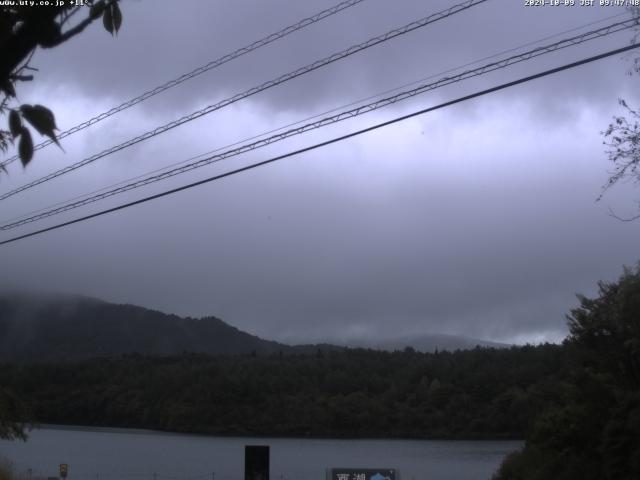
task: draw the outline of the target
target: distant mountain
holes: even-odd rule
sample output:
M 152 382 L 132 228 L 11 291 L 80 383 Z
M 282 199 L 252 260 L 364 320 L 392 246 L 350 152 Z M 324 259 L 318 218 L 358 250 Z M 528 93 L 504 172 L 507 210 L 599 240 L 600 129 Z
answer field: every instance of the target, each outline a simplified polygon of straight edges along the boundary
M 0 361 L 36 362 L 73 361 L 96 357 L 105 357 L 136 353 L 163 356 L 179 354 L 185 352 L 217 355 L 281 353 L 285 354 L 314 353 L 318 351 L 340 350 L 345 347 L 366 348 L 392 351 L 402 350 L 408 346 L 420 351 L 471 349 L 477 346 L 504 347 L 508 345 L 449 335 L 426 335 L 418 337 L 404 337 L 374 342 L 358 341 L 339 346 L 327 343 L 292 346 L 263 339 L 240 330 L 215 317 L 207 317 L 199 319 L 185 318 L 127 304 L 114 304 L 88 297 L 51 295 L 0 294 Z
M 347 342 L 348 346 L 352 347 L 367 348 L 391 351 L 398 350 L 402 350 L 409 347 L 421 352 L 449 351 L 473 349 L 478 346 L 482 347 L 499 348 L 507 348 L 511 346 L 510 344 L 501 343 L 482 340 L 469 337 L 443 334 L 427 334 L 418 336 L 403 336 L 377 341 L 367 341 L 363 340 Z
M 0 295 L 0 361 L 62 361 L 135 353 L 157 355 L 169 355 L 190 352 L 213 354 L 235 354 L 291 352 L 292 348 L 286 345 L 262 339 L 239 330 L 214 317 L 208 317 L 200 319 L 184 318 L 132 305 L 118 305 L 87 297 L 12 295 Z

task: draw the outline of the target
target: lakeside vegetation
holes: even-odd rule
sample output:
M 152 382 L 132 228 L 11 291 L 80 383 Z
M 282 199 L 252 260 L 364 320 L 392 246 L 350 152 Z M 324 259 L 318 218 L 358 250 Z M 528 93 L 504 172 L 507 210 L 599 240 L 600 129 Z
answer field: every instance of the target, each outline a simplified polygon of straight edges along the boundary
M 43 423 L 145 428 L 174 431 L 217 434 L 351 437 L 460 438 L 523 438 L 536 415 L 551 407 L 562 404 L 576 392 L 567 381 L 572 362 L 567 348 L 553 345 L 517 347 L 509 349 L 485 349 L 427 354 L 408 349 L 394 353 L 357 349 L 342 351 L 318 351 L 313 355 L 288 355 L 214 357 L 200 354 L 188 354 L 165 358 L 134 355 L 75 363 L 25 365 L 5 364 L 0 369 L 0 382 L 28 401 L 37 421 Z
M 601 282 L 598 298 L 580 297 L 580 306 L 568 314 L 570 334 L 562 345 L 523 346 L 506 349 L 480 348 L 458 352 L 420 353 L 410 348 L 392 353 L 359 349 L 319 349 L 313 354 L 287 354 L 281 353 L 220 356 L 188 353 L 165 357 L 133 354 L 71 363 L 0 364 L 0 435 L 18 437 L 28 411 L 36 422 L 93 426 L 130 427 L 209 434 L 452 439 L 527 438 L 523 449 L 506 457 L 494 480 L 607 480 L 640 478 L 640 267 L 626 270 L 616 283 Z
M 580 306 L 572 310 L 568 318 L 570 333 L 565 345 L 573 350 L 574 367 L 567 379 L 572 386 L 572 394 L 561 404 L 546 410 L 536 418 L 522 451 L 514 453 L 507 457 L 494 479 L 502 480 L 628 480 L 640 478 L 640 265 L 633 269 L 627 269 L 616 283 L 600 282 L 598 298 L 580 297 Z

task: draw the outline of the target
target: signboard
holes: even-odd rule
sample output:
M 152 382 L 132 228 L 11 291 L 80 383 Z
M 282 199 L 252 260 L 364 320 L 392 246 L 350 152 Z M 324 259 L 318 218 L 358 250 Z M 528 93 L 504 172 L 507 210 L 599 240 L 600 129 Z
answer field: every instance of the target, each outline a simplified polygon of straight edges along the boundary
M 388 469 L 383 468 L 379 469 L 363 468 L 334 468 L 329 472 L 331 473 L 330 480 L 398 480 L 396 469 Z
M 68 471 L 68 464 L 60 464 L 59 467 L 60 477 L 65 478 L 67 477 Z
M 245 448 L 245 480 L 269 480 L 270 462 L 270 451 L 269 446 L 263 446 L 247 445 Z

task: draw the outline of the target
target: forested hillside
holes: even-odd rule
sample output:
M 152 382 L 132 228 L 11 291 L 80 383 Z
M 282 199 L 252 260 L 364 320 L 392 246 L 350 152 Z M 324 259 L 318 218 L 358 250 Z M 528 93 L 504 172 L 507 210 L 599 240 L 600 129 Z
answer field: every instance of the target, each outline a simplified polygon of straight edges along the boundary
M 544 411 L 535 421 L 526 440 L 525 448 L 507 457 L 495 479 L 500 480 L 633 480 L 640 478 L 640 264 L 633 269 L 627 269 L 617 282 L 599 282 L 599 296 L 595 298 L 580 297 L 580 306 L 572 310 L 568 316 L 570 335 L 565 343 L 574 360 L 574 366 L 570 371 L 571 394 L 561 403 Z
M 244 435 L 283 435 L 349 437 L 480 438 L 521 438 L 527 433 L 534 417 L 543 410 L 562 404 L 574 394 L 574 387 L 566 382 L 571 363 L 567 349 L 555 344 L 536 347 L 516 347 L 509 349 L 478 349 L 453 353 L 423 354 L 410 349 L 393 353 L 368 350 L 318 351 L 313 355 L 285 355 L 216 357 L 192 354 L 165 358 L 131 355 L 117 358 L 51 365 L 0 365 L 0 382 L 28 401 L 37 422 L 50 423 L 161 429 L 173 431 Z
M 5 295 L 0 296 L 0 361 L 38 362 L 79 360 L 94 357 L 119 355 L 134 352 L 155 355 L 167 355 L 178 354 L 184 351 L 217 354 L 267 353 L 291 350 L 287 345 L 261 339 L 253 335 L 243 332 L 215 317 L 206 317 L 201 319 L 183 318 L 132 305 L 119 305 L 84 297 L 37 296 L 29 295 Z
M 421 353 L 411 348 L 393 352 L 358 349 L 318 348 L 298 353 L 295 349 L 216 356 L 194 353 L 167 356 L 131 354 L 82 360 L 41 363 L 17 362 L 0 363 L 0 437 L 20 436 L 22 422 L 145 428 L 214 434 L 408 438 L 527 438 L 524 449 L 507 457 L 495 478 L 501 480 L 587 480 L 640 478 L 640 266 L 626 270 L 616 283 L 600 282 L 598 298 L 579 297 L 581 304 L 567 315 L 570 334 L 563 344 L 501 348 L 480 348 L 455 352 Z
M 138 306 L 115 304 L 87 297 L 54 295 L 10 294 L 0 294 L 0 361 L 36 362 L 76 361 L 92 358 L 135 353 L 160 356 L 180 354 L 184 352 L 218 355 L 285 353 L 313 353 L 318 348 L 339 350 L 344 347 L 326 344 L 316 345 L 289 345 L 264 339 L 240 330 L 213 316 L 198 319 L 168 314 Z M 426 335 L 414 338 L 406 337 L 392 341 L 371 342 L 373 348 L 393 350 L 412 345 L 425 350 L 452 350 L 473 348 L 477 345 L 498 347 L 507 345 L 448 335 Z M 369 347 L 363 343 L 349 346 Z

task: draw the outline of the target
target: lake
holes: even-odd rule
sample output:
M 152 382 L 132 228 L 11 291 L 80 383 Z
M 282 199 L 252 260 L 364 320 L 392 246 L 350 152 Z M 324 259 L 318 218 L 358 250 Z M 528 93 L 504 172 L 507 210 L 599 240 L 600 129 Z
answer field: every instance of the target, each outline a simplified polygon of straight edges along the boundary
M 332 467 L 349 467 L 398 468 L 401 480 L 485 480 L 489 478 L 506 454 L 521 447 L 522 441 L 454 441 L 303 439 L 221 437 L 173 434 L 159 432 L 121 429 L 95 429 L 49 426 L 32 431 L 27 443 L 0 441 L 0 455 L 12 461 L 21 479 L 27 480 L 57 475 L 59 463 L 69 464 L 69 480 L 242 480 L 244 475 L 244 445 L 271 445 L 271 480 L 324 480 L 326 469 Z

